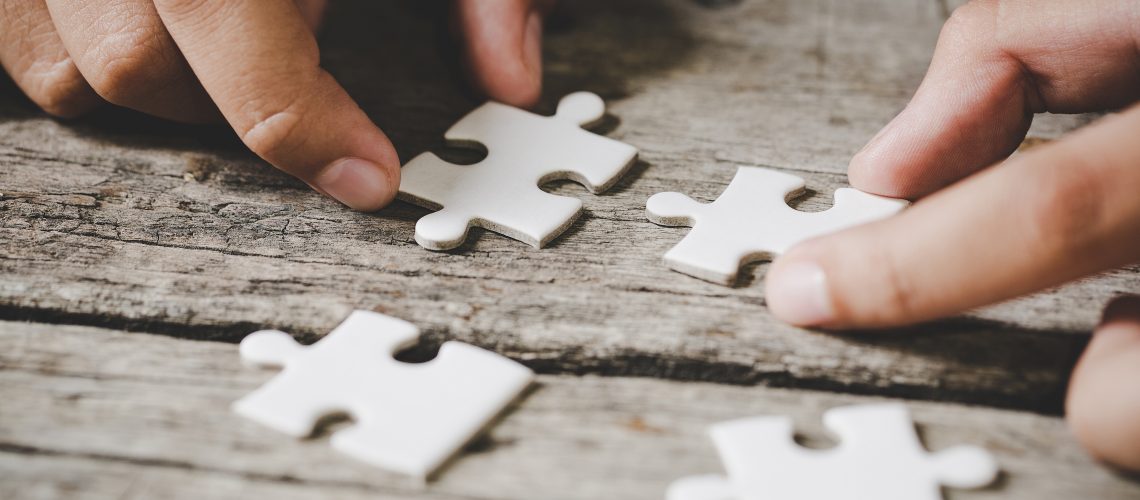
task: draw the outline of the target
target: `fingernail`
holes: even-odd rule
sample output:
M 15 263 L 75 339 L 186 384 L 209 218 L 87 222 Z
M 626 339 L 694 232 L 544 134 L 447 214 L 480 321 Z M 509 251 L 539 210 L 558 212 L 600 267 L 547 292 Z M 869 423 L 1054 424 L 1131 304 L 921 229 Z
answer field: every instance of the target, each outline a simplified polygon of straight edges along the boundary
M 330 164 L 314 180 L 315 185 L 330 196 L 353 209 L 366 212 L 375 211 L 387 204 L 394 197 L 395 191 L 384 168 L 378 164 L 359 158 L 342 158 Z
M 811 261 L 794 261 L 774 270 L 768 277 L 766 287 L 767 302 L 770 309 L 777 317 L 789 323 L 802 326 L 815 326 L 829 323 L 834 320 L 835 314 L 834 309 L 827 286 L 826 274 L 819 265 Z

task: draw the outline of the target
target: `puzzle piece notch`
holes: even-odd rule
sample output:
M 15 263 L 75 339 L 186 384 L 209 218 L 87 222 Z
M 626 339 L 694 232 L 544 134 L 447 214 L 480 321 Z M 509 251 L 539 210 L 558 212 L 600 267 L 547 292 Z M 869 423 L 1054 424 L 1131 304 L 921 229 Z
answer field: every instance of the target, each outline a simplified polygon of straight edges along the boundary
M 419 331 L 408 322 L 368 311 L 355 311 L 340 325 L 313 346 L 302 346 L 280 331 L 259 331 L 244 338 L 239 349 L 245 362 L 284 367 L 280 374 L 233 405 L 235 412 L 284 433 L 301 438 L 312 434 L 318 420 L 325 416 L 346 411 L 356 424 L 333 434 L 331 444 L 337 450 L 374 465 L 425 479 L 481 430 L 532 382 L 533 373 L 527 368 L 497 354 L 458 342 L 445 342 L 434 360 L 420 364 L 401 363 L 392 356 L 416 342 Z
M 482 144 L 487 150 L 487 157 L 473 165 L 452 165 L 429 152 L 416 157 L 403 166 L 400 199 L 437 211 L 422 218 L 416 224 L 416 242 L 430 250 L 448 250 L 462 244 L 471 226 L 482 227 L 540 248 L 563 232 L 574 222 L 582 207 L 581 200 L 546 193 L 538 187 L 544 183 L 561 179 L 574 180 L 595 194 L 609 189 L 636 160 L 637 148 L 581 129 L 604 117 L 605 104 L 597 94 L 578 92 L 561 98 L 555 116 L 541 116 L 495 102 L 488 102 L 467 115 L 446 132 L 445 137 L 452 145 Z
M 831 500 L 937 500 L 941 498 L 940 485 L 961 488 L 975 488 L 987 485 L 997 476 L 998 468 L 991 455 L 979 447 L 960 446 L 929 454 L 919 440 L 905 406 L 900 404 L 872 404 L 835 408 L 824 414 L 824 425 L 841 439 L 835 448 L 821 450 L 805 449 L 795 443 L 793 422 L 787 417 L 757 417 L 715 424 L 710 431 L 729 477 L 707 475 L 684 478 L 671 485 L 667 495 L 668 500 L 770 500 L 813 500 L 825 498 Z
M 838 188 L 834 194 L 834 204 L 830 209 L 819 212 L 802 212 L 789 207 L 786 200 L 803 192 L 805 181 L 800 177 L 764 168 L 741 166 L 725 191 L 712 203 L 700 203 L 681 193 L 669 192 L 655 194 L 647 201 L 647 215 L 650 221 L 663 226 L 693 226 L 689 234 L 665 254 L 664 261 L 672 269 L 709 281 L 729 285 L 733 283 L 741 266 L 785 251 L 795 244 L 807 239 L 893 215 L 907 206 L 910 202 L 865 193 L 851 188 Z
M 886 441 L 912 452 L 915 461 L 922 461 L 930 478 L 938 483 L 957 488 L 972 488 L 984 486 L 995 479 L 999 469 L 992 456 L 981 447 L 962 445 L 931 453 L 926 451 L 915 429 L 913 421 L 905 405 L 900 403 L 881 403 L 834 408 L 825 413 L 823 419 L 824 426 L 833 433 L 841 438 L 841 446 L 855 454 L 862 454 L 856 449 L 861 448 L 869 450 L 881 449 Z M 902 465 L 911 462 L 900 455 L 890 455 Z M 933 498 L 939 498 L 937 494 Z

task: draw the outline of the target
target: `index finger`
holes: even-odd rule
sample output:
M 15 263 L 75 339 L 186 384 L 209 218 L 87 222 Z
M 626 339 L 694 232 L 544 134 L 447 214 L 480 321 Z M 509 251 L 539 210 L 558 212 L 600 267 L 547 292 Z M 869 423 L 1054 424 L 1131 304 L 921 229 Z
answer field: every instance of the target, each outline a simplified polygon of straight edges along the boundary
M 293 0 L 156 0 L 155 4 L 162 21 L 213 101 L 246 145 L 265 160 L 353 208 L 366 211 L 378 209 L 393 200 L 399 184 L 399 161 L 392 145 L 338 83 L 319 66 L 319 53 L 315 39 Z
M 776 316 L 795 324 L 833 328 L 889 327 L 935 319 L 1060 284 L 1082 276 L 1135 262 L 1140 258 L 1140 198 L 1135 187 L 1140 186 L 1140 144 L 1134 139 L 1140 127 L 1140 104 L 1119 115 L 1108 117 L 1063 139 L 1035 148 L 1000 167 L 980 173 L 922 200 L 895 217 L 798 244 L 774 262 L 767 275 L 766 292 L 769 307 Z

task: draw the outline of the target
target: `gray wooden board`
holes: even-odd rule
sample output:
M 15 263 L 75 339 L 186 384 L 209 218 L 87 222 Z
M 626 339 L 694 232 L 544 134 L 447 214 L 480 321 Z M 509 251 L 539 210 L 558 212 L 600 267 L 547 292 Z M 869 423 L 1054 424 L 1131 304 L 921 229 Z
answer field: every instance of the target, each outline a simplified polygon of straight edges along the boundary
M 352 213 L 257 160 L 221 129 L 169 125 L 112 110 L 84 120 L 61 124 L 38 113 L 10 87 L 0 100 L 0 318 L 127 327 L 173 336 L 234 341 L 252 329 L 275 326 L 312 341 L 354 308 L 376 309 L 413 321 L 427 331 L 423 357 L 445 339 L 459 339 L 501 352 L 544 373 L 626 375 L 819 389 L 956 401 L 1057 413 L 1068 374 L 1103 303 L 1115 294 L 1140 289 L 1136 267 L 888 337 L 833 335 L 798 330 L 775 321 L 765 310 L 761 283 L 766 265 L 755 266 L 734 289 L 707 283 L 665 269 L 659 258 L 687 229 L 656 227 L 644 218 L 644 201 L 654 193 L 673 189 L 710 201 L 726 186 L 738 164 L 766 166 L 803 175 L 814 193 L 797 204 L 808 211 L 826 207 L 851 155 L 904 104 L 921 78 L 947 9 L 933 0 L 753 1 L 714 10 L 686 0 L 571 2 L 547 35 L 545 113 L 566 92 L 589 89 L 606 97 L 611 115 L 605 133 L 641 148 L 641 160 L 616 188 L 600 197 L 565 182 L 546 189 L 585 200 L 586 211 L 567 233 L 543 251 L 477 229 L 469 243 L 453 253 L 429 253 L 413 243 L 414 221 L 426 211 L 399 202 L 376 214 Z M 393 138 L 404 159 L 429 148 L 440 152 L 443 130 L 479 102 L 465 89 L 436 7 L 396 2 L 337 2 L 322 40 L 324 64 Z M 1084 116 L 1041 116 L 1031 135 L 1049 139 L 1091 119 Z
M 275 373 L 243 366 L 233 344 L 167 338 L 91 327 L 0 321 L 0 444 L 0 496 L 7 498 L 312 498 L 515 498 L 660 498 L 670 481 L 687 475 L 722 471 L 719 460 L 705 433 L 710 423 L 753 415 L 782 414 L 793 415 L 808 446 L 830 446 L 818 418 L 822 410 L 839 405 L 885 401 L 881 398 L 805 391 L 618 377 L 540 376 L 535 387 L 488 432 L 426 486 L 364 465 L 330 449 L 326 436 L 299 441 L 240 418 L 228 406 Z M 981 445 L 993 452 L 1004 472 L 996 486 L 980 491 L 950 490 L 947 498 L 1065 499 L 1080 498 L 1117 499 L 1140 498 L 1140 486 L 1097 466 L 1080 450 L 1059 417 L 941 403 L 911 402 L 910 406 L 927 447 L 935 451 L 959 444 Z
M 835 405 L 904 397 L 1057 413 L 1068 372 L 1106 299 L 1140 289 L 1140 269 L 1132 267 L 956 318 L 887 335 L 830 335 L 787 327 L 766 314 L 761 286 L 766 265 L 755 266 L 733 289 L 709 284 L 666 270 L 659 258 L 687 230 L 653 226 L 644 218 L 644 201 L 653 193 L 675 189 L 709 201 L 723 190 L 738 164 L 772 167 L 804 176 L 812 193 L 793 204 L 808 211 L 826 208 L 851 155 L 903 106 L 922 77 L 941 23 L 959 0 L 753 0 L 712 10 L 687 0 L 566 1 L 546 34 L 544 113 L 566 92 L 589 89 L 606 97 L 610 114 L 601 132 L 641 148 L 641 160 L 615 189 L 599 197 L 567 182 L 544 187 L 550 192 L 583 198 L 587 211 L 563 237 L 541 251 L 481 230 L 457 252 L 431 253 L 413 244 L 414 221 L 426 211 L 401 203 L 371 216 L 348 211 L 253 157 L 222 129 L 171 125 L 112 110 L 66 124 L 43 117 L 8 83 L 0 81 L 0 319 L 34 319 L 41 323 L 0 323 L 0 498 L 658 498 L 671 479 L 721 469 L 703 429 L 715 421 L 756 414 L 791 413 L 811 439 L 820 437 L 819 412 Z M 356 307 L 391 313 L 424 327 L 425 340 L 404 358 L 426 360 L 443 340 L 458 339 L 496 350 L 547 374 L 504 420 L 426 488 L 362 465 L 330 450 L 325 439 L 294 441 L 231 415 L 227 405 L 272 375 L 240 367 L 233 345 L 162 337 L 234 341 L 255 328 L 276 327 L 315 341 Z M 391 136 L 405 159 L 429 149 L 457 161 L 475 161 L 477 156 L 442 149 L 442 131 L 480 101 L 466 90 L 436 2 L 336 2 L 321 40 L 323 63 Z M 1140 486 L 1088 461 L 1056 417 L 956 404 L 910 402 L 926 442 L 933 450 L 964 442 L 993 450 L 1006 473 L 996 489 L 950 493 L 951 498 L 1140 498 Z M 1094 117 L 1043 116 L 1029 133 L 1036 140 L 1052 139 Z M 674 380 L 795 387 L 795 391 Z M 145 331 L 129 335 L 97 326 Z

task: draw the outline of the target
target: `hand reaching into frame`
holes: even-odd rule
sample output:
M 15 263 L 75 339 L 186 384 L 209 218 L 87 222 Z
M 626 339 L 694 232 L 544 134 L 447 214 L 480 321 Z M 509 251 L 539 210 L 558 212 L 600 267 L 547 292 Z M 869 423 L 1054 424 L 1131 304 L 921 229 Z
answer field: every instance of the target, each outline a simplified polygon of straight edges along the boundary
M 338 83 L 320 67 L 315 31 L 328 0 L 0 0 L 0 63 L 27 96 L 48 113 L 62 117 L 75 117 L 107 102 L 171 120 L 198 123 L 224 119 L 251 150 L 265 160 L 354 209 L 371 212 L 391 202 L 399 188 L 400 164 L 393 146 Z M 453 20 L 463 42 L 473 82 L 493 99 L 520 106 L 532 105 L 539 97 L 541 81 L 542 0 L 454 0 Z
M 862 190 L 886 196 L 922 199 L 897 217 L 806 242 L 777 259 L 768 273 L 766 295 L 773 314 L 793 324 L 838 329 L 898 326 L 938 318 L 1054 286 L 1076 278 L 1140 261 L 1140 105 L 1118 112 L 1048 145 L 1041 145 L 1000 164 L 1022 141 L 1036 112 L 1072 113 L 1118 109 L 1140 99 L 1140 2 L 1129 0 L 976 0 L 956 10 L 943 29 L 929 71 L 909 105 L 853 158 L 848 170 L 851 183 Z M 1112 303 L 1073 376 L 1067 406 L 1073 430 L 1095 456 L 1125 468 L 1140 469 L 1140 300 L 1124 299 Z

